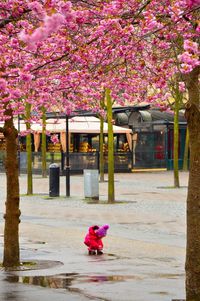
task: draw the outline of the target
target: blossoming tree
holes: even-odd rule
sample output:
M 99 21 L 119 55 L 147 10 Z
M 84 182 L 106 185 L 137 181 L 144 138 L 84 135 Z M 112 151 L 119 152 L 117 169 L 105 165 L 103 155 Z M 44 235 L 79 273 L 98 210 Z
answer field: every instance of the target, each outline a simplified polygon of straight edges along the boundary
M 198 48 L 200 27 L 198 22 L 199 0 L 167 1 L 159 1 L 153 0 L 141 1 L 131 0 L 127 2 L 123 0 L 109 1 L 89 1 L 82 1 L 62 2 L 62 7 L 74 33 L 78 33 L 73 36 L 74 47 L 72 52 L 68 51 L 75 62 L 80 71 L 79 75 L 83 80 L 86 74 L 92 74 L 92 79 L 90 75 L 87 82 L 82 81 L 80 87 L 81 95 L 91 99 L 99 99 L 102 92 L 101 87 L 111 88 L 113 98 L 119 100 L 123 98 L 134 101 L 139 101 L 145 99 L 152 103 L 163 105 L 168 97 L 168 81 L 174 77 L 178 78 L 179 83 L 178 88 L 183 89 L 183 81 L 188 92 L 189 100 L 186 109 L 186 114 L 190 135 L 191 162 L 187 202 L 188 206 L 187 217 L 187 248 L 186 271 L 186 284 L 187 300 L 200 300 L 200 273 L 198 267 L 198 263 L 200 244 L 197 238 L 200 231 L 200 224 L 198 216 L 200 197 L 199 179 L 200 155 L 198 151 L 200 142 L 199 131 L 199 54 Z M 38 28 L 33 35 L 27 35 L 23 38 L 32 46 L 36 47 L 38 41 L 43 40 L 35 36 L 41 34 L 42 29 Z M 69 18 L 72 6 L 77 13 Z M 126 79 L 122 85 L 121 77 L 122 73 Z M 75 17 L 78 23 L 73 23 Z M 76 98 L 73 93 L 72 98 Z
M 0 33 L 1 45 L 7 45 L 6 49 L 1 47 L 1 79 L 0 83 L 2 100 L 0 110 L 1 118 L 5 120 L 5 127 L 1 130 L 5 133 L 7 144 L 7 154 L 11 157 L 9 144 L 12 139 L 12 149 L 16 135 L 12 122 L 12 117 L 16 114 L 23 113 L 24 109 L 21 100 L 26 93 L 26 99 L 38 109 L 45 98 L 57 99 L 65 111 L 76 105 L 88 108 L 99 106 L 103 91 L 108 88 L 111 92 L 111 98 L 120 103 L 126 100 L 136 103 L 144 100 L 164 107 L 169 95 L 168 81 L 176 77 L 180 91 L 184 85 L 188 92 L 189 98 L 186 108 L 186 114 L 190 135 L 190 171 L 187 202 L 187 247 L 186 270 L 186 293 L 188 301 L 200 300 L 200 272 L 198 264 L 200 255 L 200 242 L 197 238 L 200 232 L 199 212 L 200 194 L 199 176 L 200 170 L 200 154 L 198 150 L 200 145 L 199 80 L 199 37 L 200 27 L 198 19 L 199 5 L 199 0 L 148 0 L 144 1 L 130 0 L 96 1 L 92 0 L 78 1 L 34 1 L 30 2 L 9 0 L 1 3 L 2 20 L 0 27 L 4 31 Z M 18 188 L 15 194 L 7 199 L 6 224 L 5 230 L 10 227 L 9 220 L 19 215 L 19 195 Z M 38 92 L 39 97 L 29 99 L 28 95 L 32 85 Z M 13 240 L 16 241 L 19 218 L 14 225 L 15 233 Z M 7 162 L 7 176 L 10 180 L 11 168 Z M 12 251 L 13 255 L 17 254 L 18 244 Z M 23 63 L 27 58 L 31 61 L 32 65 Z M 5 231 L 5 246 L 6 236 L 10 237 L 9 231 Z M 58 81 L 56 88 L 52 84 L 54 80 Z M 4 265 L 8 264 L 9 260 L 4 260 Z M 17 171 L 14 178 L 17 184 Z M 19 37 L 25 44 L 18 41 Z M 43 85 L 38 84 L 42 79 Z
M 19 196 L 18 163 L 17 156 L 17 145 L 16 140 L 18 135 L 17 131 L 14 127 L 13 119 L 17 116 L 25 116 L 25 123 L 30 124 L 34 118 L 34 114 L 27 117 L 26 112 L 27 105 L 31 106 L 31 109 L 40 114 L 41 112 L 41 107 L 45 107 L 47 111 L 58 105 L 56 104 L 60 97 L 59 91 L 55 91 L 55 86 L 52 82 L 54 74 L 51 76 L 47 70 L 38 71 L 34 70 L 34 66 L 42 65 L 50 58 L 44 54 L 45 49 L 39 53 L 28 50 L 24 47 L 24 43 L 19 38 L 19 33 L 23 30 L 33 30 L 33 27 L 46 16 L 48 22 L 47 11 L 52 10 L 52 6 L 47 3 L 43 7 L 39 2 L 31 1 L 22 1 L 10 0 L 0 2 L 0 51 L 1 55 L 0 60 L 0 94 L 1 98 L 0 107 L 0 120 L 4 121 L 4 125 L 0 130 L 4 134 L 6 142 L 6 159 L 5 164 L 7 179 L 7 186 L 6 211 L 4 216 L 5 220 L 4 237 L 4 250 L 3 265 L 7 267 L 10 266 L 16 266 L 20 264 L 19 240 L 19 221 L 20 223 Z M 54 30 L 58 29 L 55 25 L 57 17 L 54 13 Z M 53 58 L 53 51 L 50 56 Z M 62 15 L 57 16 L 59 17 L 62 19 Z

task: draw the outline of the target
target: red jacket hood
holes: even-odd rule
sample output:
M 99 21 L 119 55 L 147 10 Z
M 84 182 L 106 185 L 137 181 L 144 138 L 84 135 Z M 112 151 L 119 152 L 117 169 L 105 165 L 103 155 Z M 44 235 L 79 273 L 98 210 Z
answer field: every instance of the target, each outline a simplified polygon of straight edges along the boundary
M 92 228 L 95 226 L 91 226 L 90 228 L 89 226 L 89 234 L 95 235 L 96 234 L 94 229 Z

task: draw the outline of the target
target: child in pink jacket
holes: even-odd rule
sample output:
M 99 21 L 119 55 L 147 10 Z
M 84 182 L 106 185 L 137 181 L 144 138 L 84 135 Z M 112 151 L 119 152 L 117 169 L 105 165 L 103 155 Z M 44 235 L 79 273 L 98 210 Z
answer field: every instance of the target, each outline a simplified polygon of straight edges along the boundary
M 107 230 L 109 229 L 109 225 L 106 224 L 101 227 L 100 227 L 96 225 L 89 227 L 87 235 L 86 234 L 84 242 L 88 247 L 89 255 L 96 255 L 96 251 L 98 256 L 99 255 L 103 254 L 103 245 L 102 238 L 106 236 L 107 234 Z

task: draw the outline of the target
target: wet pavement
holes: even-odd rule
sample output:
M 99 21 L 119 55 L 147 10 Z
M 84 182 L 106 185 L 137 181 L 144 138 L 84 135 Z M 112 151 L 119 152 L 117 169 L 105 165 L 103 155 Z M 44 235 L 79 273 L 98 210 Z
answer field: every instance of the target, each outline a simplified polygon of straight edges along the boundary
M 0 300 L 31 301 L 56 300 L 60 301 L 91 300 L 120 301 L 165 301 L 175 299 L 183 299 L 185 295 L 184 289 L 185 233 L 185 209 L 187 190 L 188 173 L 180 172 L 181 189 L 173 189 L 173 172 L 157 172 L 153 173 L 115 174 L 115 186 L 116 204 L 106 204 L 107 194 L 107 182 L 100 183 L 100 203 L 87 203 L 84 197 L 84 181 L 83 176 L 71 176 L 71 197 L 65 198 L 65 177 L 60 177 L 60 197 L 49 198 L 49 179 L 43 179 L 39 176 L 34 176 L 34 196 L 26 196 L 26 175 L 20 175 L 21 206 L 20 243 L 21 261 L 32 264 L 23 266 L 20 270 L 6 271 L 2 268 L 0 272 Z M 108 235 L 104 240 L 104 254 L 100 256 L 88 256 L 83 240 L 89 226 L 93 224 L 106 224 L 110 225 Z M 0 174 L 1 207 L 0 232 L 0 253 L 1 259 L 3 252 L 3 217 L 6 181 L 4 174 Z

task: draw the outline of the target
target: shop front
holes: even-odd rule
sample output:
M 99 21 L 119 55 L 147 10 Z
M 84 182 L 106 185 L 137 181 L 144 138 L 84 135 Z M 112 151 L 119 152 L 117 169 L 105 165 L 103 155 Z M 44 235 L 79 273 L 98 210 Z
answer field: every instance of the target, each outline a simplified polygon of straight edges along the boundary
M 69 154 L 69 160 L 71 173 L 82 173 L 84 169 L 99 169 L 99 147 L 100 125 L 100 120 L 95 117 L 91 117 L 78 116 L 69 119 L 69 131 L 66 135 L 66 123 L 65 119 L 59 119 L 55 118 L 47 119 L 46 130 L 46 150 L 47 170 L 51 163 L 58 163 L 63 173 L 65 169 L 66 155 L 66 139 L 68 136 Z M 132 167 L 132 131 L 129 129 L 113 125 L 114 141 L 115 171 L 118 172 L 122 171 L 124 172 L 131 171 Z M 42 166 L 41 145 L 42 126 L 38 122 L 32 125 L 32 151 L 33 173 L 41 173 Z M 26 172 L 26 136 L 22 134 L 25 129 L 26 128 L 22 120 L 20 124 L 21 134 L 19 139 L 20 159 L 20 172 Z M 104 161 L 105 171 L 107 171 L 108 161 L 107 163 L 108 151 L 107 145 L 108 143 L 108 127 L 106 122 L 104 122 L 104 143 L 103 147 L 104 151 Z
M 134 161 L 133 164 L 133 168 L 160 168 L 173 169 L 173 153 L 174 137 L 173 139 L 174 131 L 174 121 L 173 123 L 174 116 L 172 112 L 169 113 L 160 111 L 155 109 L 156 110 L 150 110 L 134 112 L 129 115 L 128 123 L 133 132 L 133 138 L 135 135 L 133 150 Z M 183 113 L 180 112 L 179 117 L 179 139 L 178 144 L 179 168 L 182 169 L 185 144 L 185 141 L 187 124 Z

